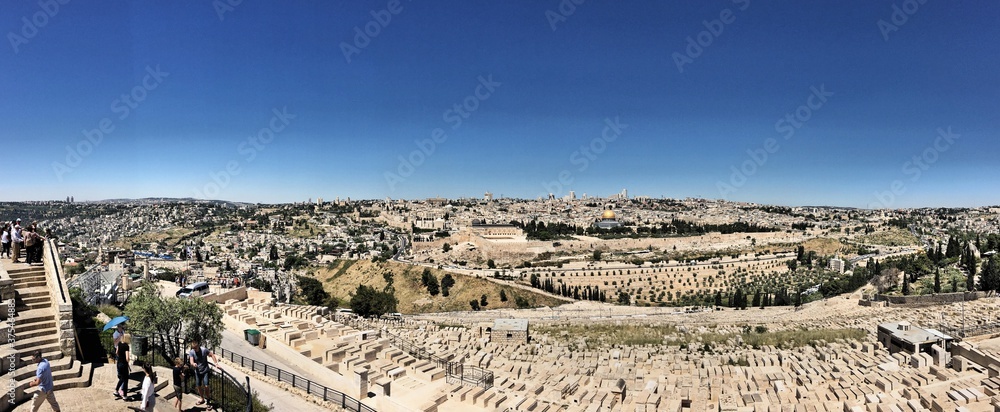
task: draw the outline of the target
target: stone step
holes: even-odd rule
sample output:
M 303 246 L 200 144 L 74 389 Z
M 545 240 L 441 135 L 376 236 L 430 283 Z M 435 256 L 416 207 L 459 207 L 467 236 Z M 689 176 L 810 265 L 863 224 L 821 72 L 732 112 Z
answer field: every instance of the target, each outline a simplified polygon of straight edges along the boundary
M 33 297 L 50 296 L 50 291 L 46 284 L 46 286 L 27 288 L 20 288 L 16 289 L 17 295 L 23 299 Z
M 81 363 L 79 373 L 74 377 L 63 378 L 57 381 L 54 380 L 54 389 L 57 390 L 75 388 L 89 387 L 91 383 L 92 377 L 93 363 L 87 363 L 82 365 Z
M 54 372 L 71 368 L 77 364 L 71 357 L 64 357 L 59 359 L 49 359 L 50 367 Z M 15 380 L 20 381 L 30 377 L 33 379 L 35 375 L 37 364 L 32 363 L 21 367 L 16 370 L 14 374 Z M 44 354 L 43 355 L 44 358 L 48 359 Z
M 53 380 L 53 389 L 57 391 L 70 388 L 86 387 L 89 386 L 92 378 L 92 364 L 83 364 L 73 359 L 71 367 L 57 371 L 53 370 L 52 374 Z M 33 371 L 27 378 L 17 381 L 15 393 L 15 405 L 30 400 L 31 396 L 36 389 L 29 386 L 31 381 L 35 379 Z M 30 367 L 34 368 L 35 364 Z
M 55 321 L 54 311 L 50 308 L 41 308 L 39 309 L 30 309 L 17 312 L 13 322 L 15 327 L 19 326 L 48 321 L 49 320 Z
M 52 308 L 52 302 L 51 297 L 47 294 L 44 295 L 21 299 L 16 306 L 16 310 L 22 312 L 27 310 L 31 310 L 45 308 Z
M 27 323 L 21 323 L 15 316 L 15 336 L 19 336 L 19 334 L 24 334 L 28 332 L 34 333 L 41 330 L 46 330 L 50 333 L 55 333 L 57 327 L 54 317 L 49 319 L 43 319 L 42 321 Z
M 38 280 L 46 280 L 46 274 L 43 270 L 42 272 L 27 272 L 9 275 L 15 283 L 19 283 L 23 281 Z
M 17 268 L 7 269 L 8 274 L 12 276 L 12 279 L 16 275 L 28 273 L 34 273 L 39 272 L 44 273 L 44 266 L 22 266 Z
M 25 329 L 15 328 L 15 341 L 22 339 L 29 339 L 41 336 L 50 335 L 54 335 L 57 333 L 54 321 L 50 327 L 40 327 L 32 329 Z
M 26 304 L 17 306 L 17 310 L 31 310 L 47 308 L 51 307 L 51 302 L 40 302 L 38 303 Z
M 16 337 L 13 348 L 21 352 L 40 347 L 58 343 L 58 333 L 52 332 L 54 333 L 45 334 L 38 336 L 28 338 L 22 337 Z
M 43 279 L 39 280 L 17 281 L 14 283 L 15 288 L 26 288 L 43 287 L 47 287 L 47 282 Z
M 17 351 L 7 346 L 0 348 L 0 354 L 5 360 L 10 358 L 12 355 L 17 357 L 17 362 L 15 365 L 15 369 L 34 364 L 31 358 L 31 354 L 35 350 L 27 351 Z M 42 356 L 52 362 L 65 357 L 57 346 L 55 347 L 37 348 L 42 350 Z

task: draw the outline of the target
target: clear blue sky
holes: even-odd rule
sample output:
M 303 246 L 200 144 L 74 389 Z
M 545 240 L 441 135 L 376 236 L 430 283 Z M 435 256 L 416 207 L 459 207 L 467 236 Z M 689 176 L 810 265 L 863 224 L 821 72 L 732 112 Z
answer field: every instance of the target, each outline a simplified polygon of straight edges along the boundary
M 789 205 L 977 206 L 1000 203 L 1000 76 L 1000 4 L 993 2 L 927 2 L 915 10 L 898 11 L 892 28 L 894 8 L 905 2 L 858 0 L 799 3 L 758 1 L 586 2 L 560 14 L 558 1 L 341 1 L 265 2 L 246 0 L 232 8 L 217 9 L 211 1 L 73 1 L 48 11 L 36 1 L 7 1 L 0 15 L 0 29 L 6 40 L 0 50 L 0 137 L 7 155 L 0 200 L 62 199 L 71 195 L 78 200 L 149 196 L 200 197 L 259 202 L 288 202 L 320 197 L 405 198 L 480 196 L 488 190 L 499 196 L 534 198 L 549 191 L 606 196 L 627 187 L 630 195 L 721 198 Z M 437 130 L 443 132 L 430 155 L 416 155 Z M 795 128 L 780 120 L 797 112 L 810 118 Z M 95 146 L 82 131 L 110 129 Z M 940 129 L 950 128 L 959 138 L 934 142 Z M 624 128 L 601 136 L 615 117 Z M 772 148 L 763 162 L 747 153 Z M 456 115 L 456 103 L 476 110 Z M 399 158 L 422 162 L 411 170 Z M 356 36 L 367 25 L 374 38 Z M 809 99 L 821 87 L 831 95 Z M 688 36 L 709 46 L 690 47 Z M 914 155 L 933 161 L 912 163 Z M 578 152 L 588 146 L 601 153 Z

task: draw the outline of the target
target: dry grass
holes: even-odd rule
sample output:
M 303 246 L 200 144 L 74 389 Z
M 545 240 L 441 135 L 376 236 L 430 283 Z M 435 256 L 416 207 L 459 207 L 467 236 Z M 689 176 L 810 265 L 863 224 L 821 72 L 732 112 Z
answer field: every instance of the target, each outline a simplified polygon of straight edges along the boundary
M 421 274 L 425 268 L 393 262 L 381 262 L 341 260 L 314 272 L 312 276 L 324 283 L 325 290 L 342 301 L 347 301 L 360 283 L 382 290 L 386 285 L 384 274 L 392 273 L 396 296 L 399 300 L 398 311 L 407 314 L 420 313 L 471 310 L 469 302 L 474 299 L 479 301 L 482 295 L 486 295 L 489 304 L 483 309 L 516 308 L 515 300 L 518 295 L 527 301 L 531 307 L 544 306 L 555 306 L 563 303 L 555 299 L 529 291 L 498 284 L 482 279 L 456 274 L 451 274 L 456 282 L 447 298 L 440 294 L 432 297 L 421 284 Z M 430 269 L 431 273 L 440 281 L 446 272 L 436 269 Z M 501 303 L 500 294 L 502 289 L 509 300 Z
M 919 245 L 920 241 L 912 233 L 907 230 L 892 227 L 884 231 L 880 231 L 867 235 L 859 236 L 854 239 L 859 242 L 867 244 L 889 246 L 906 246 Z
M 818 255 L 833 255 L 841 251 L 844 246 L 839 240 L 831 238 L 816 238 L 807 240 L 802 243 L 806 251 L 816 251 Z
M 172 246 L 182 238 L 194 232 L 194 230 L 185 228 L 176 227 L 162 231 L 149 233 L 144 233 L 139 235 L 126 238 L 122 238 L 112 243 L 114 246 L 131 249 L 133 243 L 146 243 L 155 242 L 167 245 Z

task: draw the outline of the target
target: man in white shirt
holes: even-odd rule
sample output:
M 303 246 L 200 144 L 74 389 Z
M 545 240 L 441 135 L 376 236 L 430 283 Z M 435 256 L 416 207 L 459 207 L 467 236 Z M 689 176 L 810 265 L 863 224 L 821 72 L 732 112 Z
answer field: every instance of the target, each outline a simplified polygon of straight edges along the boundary
M 24 245 L 24 239 L 22 235 L 20 223 L 20 219 L 18 219 L 14 225 L 11 230 L 11 234 L 13 246 L 13 258 L 12 263 L 20 263 L 18 260 L 20 256 L 20 252 Z

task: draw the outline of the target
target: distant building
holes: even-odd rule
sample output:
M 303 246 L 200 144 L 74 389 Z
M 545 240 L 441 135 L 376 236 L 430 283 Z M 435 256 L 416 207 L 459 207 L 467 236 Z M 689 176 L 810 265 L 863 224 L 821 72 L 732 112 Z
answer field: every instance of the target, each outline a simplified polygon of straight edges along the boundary
M 905 352 L 910 354 L 925 353 L 936 355 L 933 345 L 938 345 L 942 351 L 947 351 L 954 338 L 933 329 L 925 329 L 913 326 L 907 320 L 896 323 L 884 323 L 879 325 L 877 333 L 878 340 L 890 353 Z
M 490 342 L 507 343 L 526 343 L 530 341 L 528 323 L 528 319 L 496 319 L 492 327 L 487 329 Z
M 494 200 L 493 195 L 491 192 L 487 191 L 484 195 L 484 200 L 488 202 Z
M 838 258 L 831 258 L 828 265 L 829 270 L 835 271 L 839 273 L 844 273 L 845 268 L 843 260 Z
M 618 222 L 616 214 L 611 210 L 605 210 L 602 214 L 601 219 L 593 225 L 601 229 L 610 229 L 617 228 L 622 226 L 620 222 Z
M 522 229 L 510 224 L 489 224 L 483 221 L 475 219 L 472 222 L 471 230 L 478 235 L 487 239 L 511 239 L 525 235 Z

